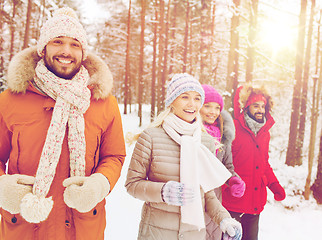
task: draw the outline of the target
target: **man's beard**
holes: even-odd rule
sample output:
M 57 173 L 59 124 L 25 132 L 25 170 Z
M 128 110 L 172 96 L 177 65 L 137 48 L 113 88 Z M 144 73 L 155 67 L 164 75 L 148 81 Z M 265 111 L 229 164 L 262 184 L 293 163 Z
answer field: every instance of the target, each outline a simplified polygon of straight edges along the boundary
M 261 119 L 256 118 L 255 116 L 256 114 L 260 114 L 259 113 L 255 113 L 255 115 L 252 114 L 251 114 L 249 110 L 247 112 L 248 116 L 254 120 L 259 123 L 264 123 L 265 119 L 264 121 L 265 117 L 265 115 L 261 113 L 262 117 Z
M 45 65 L 49 71 L 50 71 L 56 75 L 57 76 L 61 78 L 70 80 L 71 79 L 78 73 L 82 64 L 82 62 L 79 63 L 79 65 L 75 65 L 71 72 L 67 73 L 61 72 L 55 68 L 54 61 L 54 59 L 52 59 L 48 61 L 46 54 L 45 55 L 44 57 L 43 57 Z

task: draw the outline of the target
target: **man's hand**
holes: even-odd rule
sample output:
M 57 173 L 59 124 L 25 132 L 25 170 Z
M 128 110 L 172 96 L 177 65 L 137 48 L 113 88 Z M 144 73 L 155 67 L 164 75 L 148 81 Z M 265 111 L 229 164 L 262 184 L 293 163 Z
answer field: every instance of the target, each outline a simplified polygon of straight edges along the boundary
M 63 181 L 63 186 L 66 187 L 64 194 L 64 200 L 67 206 L 75 209 L 80 212 L 85 213 L 83 212 L 88 212 L 92 209 L 107 196 L 110 190 L 110 185 L 108 180 L 103 174 L 99 173 L 95 173 L 88 177 L 84 177 L 76 176 L 68 178 Z
M 269 187 L 269 188 L 274 194 L 274 199 L 277 201 L 281 201 L 285 199 L 286 195 L 284 188 L 278 183 L 280 182 L 276 182 L 272 183 Z
M 11 175 L 6 174 L 1 176 L 0 177 L 0 207 L 9 212 L 12 214 L 15 214 L 20 213 L 20 206 L 22 198 L 28 193 L 32 193 L 32 188 L 35 181 L 35 177 L 26 175 L 17 174 Z

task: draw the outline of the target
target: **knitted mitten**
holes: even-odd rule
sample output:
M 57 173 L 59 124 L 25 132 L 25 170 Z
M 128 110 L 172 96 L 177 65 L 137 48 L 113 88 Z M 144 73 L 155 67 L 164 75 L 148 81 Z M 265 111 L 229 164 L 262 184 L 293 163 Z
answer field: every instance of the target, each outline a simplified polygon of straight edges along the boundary
M 240 223 L 236 220 L 232 218 L 224 218 L 220 223 L 220 228 L 224 234 L 223 237 L 224 240 L 240 240 L 242 237 L 242 227 Z
M 228 185 L 230 186 L 230 191 L 232 196 L 239 198 L 241 198 L 244 194 L 246 187 L 245 182 L 240 178 L 236 176 L 232 176 L 228 181 Z
M 26 194 L 32 192 L 32 187 L 34 183 L 36 177 L 18 174 L 10 175 L 6 174 L 1 176 L 0 177 L 0 207 L 9 212 L 12 214 L 15 214 L 20 213 L 20 207 L 21 201 Z
M 63 181 L 63 186 L 66 187 L 63 195 L 66 205 L 70 207 L 75 209 L 80 212 L 88 212 L 92 209 L 107 196 L 110 190 L 110 185 L 108 180 L 103 174 L 99 173 L 95 173 L 88 177 L 76 176 L 68 178 Z
M 195 196 L 194 197 L 194 192 L 192 188 L 190 188 L 181 183 L 174 181 L 168 181 L 162 188 L 161 192 L 162 198 L 164 202 L 170 205 L 181 206 L 183 206 L 193 201 Z
M 281 201 L 285 199 L 286 195 L 284 188 L 278 183 L 280 182 L 276 182 L 272 183 L 269 187 L 269 188 L 274 194 L 274 199 L 277 201 Z

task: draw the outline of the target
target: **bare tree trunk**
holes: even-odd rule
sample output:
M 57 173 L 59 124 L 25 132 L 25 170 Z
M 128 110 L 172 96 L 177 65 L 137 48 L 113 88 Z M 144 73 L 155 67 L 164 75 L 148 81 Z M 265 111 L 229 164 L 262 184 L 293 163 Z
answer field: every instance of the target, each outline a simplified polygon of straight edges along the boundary
M 311 121 L 311 126 L 310 143 L 309 147 L 308 166 L 308 174 L 306 180 L 305 188 L 304 193 L 304 197 L 307 201 L 308 200 L 311 192 L 310 187 L 311 181 L 312 171 L 314 156 L 315 145 L 315 141 L 317 126 L 318 112 L 316 108 L 316 83 L 318 79 L 316 77 L 314 80 L 314 84 L 313 89 L 314 87 L 313 98 L 312 112 Z M 317 97 L 318 99 L 319 97 L 319 93 Z
M 214 46 L 215 40 L 214 42 L 215 30 L 215 23 L 216 15 L 215 17 L 216 9 L 216 4 L 215 2 L 211 2 L 211 25 L 210 30 L 211 34 L 210 39 L 210 49 L 207 51 L 209 51 L 210 65 L 211 70 L 213 69 L 214 61 L 213 62 L 214 54 Z
M 141 27 L 140 46 L 140 50 L 139 69 L 139 79 L 138 98 L 138 106 L 139 104 L 138 112 L 139 122 L 139 126 L 142 126 L 142 107 L 143 101 L 142 103 L 143 95 L 143 91 L 144 81 L 143 77 L 144 71 L 144 40 L 145 32 L 144 34 L 145 28 L 145 20 L 146 4 L 146 0 L 141 0 Z
M 190 6 L 189 1 L 187 1 L 186 12 L 185 32 L 184 37 L 184 42 L 183 59 L 183 72 L 186 72 L 187 70 L 187 64 L 188 52 L 188 48 L 189 30 L 190 12 Z
M 46 4 L 46 0 L 41 0 L 40 7 L 40 15 L 37 26 L 37 33 L 36 38 L 38 39 L 40 35 L 40 30 L 42 25 L 43 25 L 46 18 L 45 17 Z
M 173 71 L 173 62 L 175 51 L 175 44 L 176 26 L 176 22 L 177 10 L 178 0 L 175 0 L 174 3 L 174 5 L 172 17 L 172 22 L 171 39 L 171 44 L 170 62 L 169 73 L 170 75 Z
M 201 6 L 200 25 L 200 67 L 200 79 L 203 80 L 204 78 L 204 71 L 206 63 L 206 52 L 205 54 L 206 48 L 207 28 L 207 23 L 206 25 L 207 20 L 206 15 L 207 17 L 207 5 L 206 0 L 201 0 Z
M 246 67 L 246 81 L 248 82 L 252 82 L 253 78 L 254 61 L 255 49 L 255 42 L 256 34 L 257 20 L 258 4 L 258 0 L 251 0 L 250 15 L 249 35 L 248 40 L 247 58 Z
M 226 92 L 230 94 L 225 95 L 225 108 L 231 112 L 232 111 L 233 97 L 238 85 L 238 81 L 239 61 L 239 55 L 238 51 L 239 45 L 239 33 L 237 29 L 238 29 L 239 23 L 240 0 L 234 0 L 234 13 L 231 20 L 230 41 L 230 46 L 228 58 L 228 64 Z
M 129 2 L 128 18 L 127 29 L 127 39 L 126 56 L 125 71 L 124 90 L 124 114 L 127 114 L 127 107 L 129 96 L 129 91 L 130 83 L 129 79 L 130 71 L 130 49 L 131 31 L 131 0 Z
M 297 50 L 295 72 L 295 83 L 293 91 L 292 107 L 290 127 L 288 145 L 286 156 L 286 164 L 290 166 L 301 165 L 302 163 L 296 154 L 296 144 L 298 137 L 298 131 L 299 113 L 300 105 L 301 87 L 303 66 L 304 44 L 305 36 L 306 20 L 306 16 L 307 0 L 301 0 L 301 9 L 300 16 L 298 37 Z
M 161 77 L 161 81 L 162 91 L 161 95 L 162 97 L 161 102 L 163 103 L 165 99 L 166 81 L 166 80 L 168 77 L 168 55 L 168 37 L 170 17 L 170 10 L 171 0 L 168 0 L 167 13 L 166 17 L 165 32 L 164 46 L 163 63 L 163 69 Z M 163 110 L 163 104 L 161 109 Z
M 10 53 L 9 60 L 11 60 L 14 54 L 14 48 L 15 32 L 15 20 L 16 10 L 17 2 L 18 1 L 14 0 L 12 2 L 12 19 L 10 29 L 11 34 L 10 43 Z
M 318 161 L 318 165 L 316 178 L 314 183 L 311 188 L 312 192 L 313 192 L 313 196 L 316 200 L 318 204 L 322 204 L 322 130 L 321 132 L 320 143 L 320 147 Z
M 220 63 L 222 58 L 216 49 L 215 44 L 215 33 L 216 13 L 216 2 L 212 1 L 210 1 L 211 8 L 210 6 L 211 13 L 208 15 L 211 15 L 210 35 L 210 43 L 207 48 L 209 53 L 208 54 L 209 58 L 208 56 L 207 62 L 208 61 L 207 65 L 208 69 L 208 74 L 211 74 L 211 79 L 209 79 L 211 84 L 216 85 L 217 83 L 217 77 Z
M 320 45 L 318 42 L 317 48 L 317 52 L 321 52 L 320 63 L 320 71 L 318 79 L 316 78 L 315 78 L 317 82 L 316 98 L 313 102 L 314 106 L 314 114 L 311 115 L 316 117 L 312 120 L 314 120 L 314 122 L 312 122 L 311 133 L 311 138 L 315 140 L 316 125 L 317 125 L 318 120 L 320 111 L 319 110 L 319 105 L 322 109 L 322 102 L 320 102 L 321 98 L 322 84 L 322 51 L 320 51 L 319 46 Z M 321 128 L 320 145 L 318 161 L 317 172 L 316 178 L 314 183 L 311 187 L 310 189 L 311 191 L 312 189 L 314 198 L 316 199 L 319 204 L 322 204 L 322 130 Z M 309 154 L 309 162 L 311 157 L 313 160 L 314 153 L 314 148 L 315 144 L 310 144 L 310 150 L 311 154 Z M 320 10 L 320 22 L 318 30 L 318 40 L 320 40 L 320 30 L 322 14 L 322 10 Z M 316 65 L 318 65 L 318 61 L 316 61 Z M 311 145 L 313 145 L 313 147 L 311 150 Z M 308 189 L 307 191 L 305 187 L 305 191 L 308 192 Z M 316 68 L 316 74 L 318 70 Z
M 301 105 L 300 111 L 299 128 L 299 135 L 296 148 L 296 154 L 299 162 L 302 162 L 302 152 L 304 140 L 305 130 L 306 121 L 307 101 L 308 83 L 309 79 L 310 63 L 311 54 L 312 42 L 313 27 L 313 23 L 315 12 L 315 0 L 311 0 L 312 4 L 311 5 L 311 11 L 309 23 L 306 52 L 305 61 L 304 72 L 302 84 Z
M 28 0 L 27 14 L 26 19 L 25 33 L 24 36 L 23 49 L 27 48 L 29 43 L 30 27 L 31 16 L 32 8 L 32 0 Z
M 158 25 L 158 13 L 157 6 L 155 6 L 155 18 L 154 29 L 153 48 L 153 53 L 152 72 L 151 93 L 151 112 L 150 116 L 151 122 L 152 122 L 155 116 L 156 97 L 156 73 L 157 49 L 157 43 Z M 157 5 L 156 1 L 155 0 L 155 5 Z
M 162 90 L 164 86 L 162 86 L 162 76 L 163 66 L 162 68 L 164 53 L 164 35 L 165 31 L 164 16 L 164 11 L 165 5 L 164 0 L 160 0 L 160 7 L 159 5 L 160 11 L 160 16 L 159 23 L 160 27 L 159 36 L 159 53 L 158 62 L 159 60 L 158 67 L 158 105 L 158 113 L 160 113 L 163 109 L 163 102 L 164 96 L 162 96 Z
M 193 45 L 193 22 L 194 21 L 190 20 L 188 26 L 189 26 L 188 35 L 188 44 L 189 46 L 187 52 L 188 57 L 189 55 L 189 61 L 188 65 L 190 66 L 189 69 L 188 73 L 192 75 L 193 73 L 193 65 L 194 67 L 193 60 L 193 50 L 194 52 Z M 190 19 L 192 19 L 191 15 L 192 16 L 193 15 L 191 6 L 190 8 Z
M 316 65 L 315 76 L 313 76 L 313 91 L 311 115 L 311 121 L 310 142 L 309 146 L 308 163 L 308 175 L 306 179 L 306 181 L 304 193 L 304 197 L 307 201 L 308 200 L 311 192 L 310 188 L 312 171 L 313 164 L 316 139 L 317 124 L 319 115 L 319 106 L 320 92 L 317 88 L 321 85 L 319 80 L 319 84 L 317 84 L 318 80 L 318 61 L 320 50 L 319 51 L 320 39 L 320 29 L 322 10 L 320 12 L 320 17 L 317 34 L 317 39 L 316 60 Z M 321 61 L 322 63 L 322 59 L 321 57 Z

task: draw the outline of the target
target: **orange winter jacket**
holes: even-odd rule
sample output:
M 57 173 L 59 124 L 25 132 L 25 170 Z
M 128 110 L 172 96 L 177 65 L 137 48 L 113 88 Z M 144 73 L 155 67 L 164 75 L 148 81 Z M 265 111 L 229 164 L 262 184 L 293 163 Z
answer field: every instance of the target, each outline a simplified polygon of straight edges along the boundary
M 18 54 L 9 65 L 8 74 L 8 83 L 9 89 L 0 94 L 0 175 L 7 174 L 22 174 L 35 176 L 51 118 L 55 101 L 37 90 L 32 83 L 35 65 L 39 60 L 35 48 L 29 48 Z M 86 153 L 86 176 L 99 172 L 108 178 L 112 190 L 120 176 L 121 170 L 125 157 L 125 148 L 121 118 L 117 102 L 114 96 L 110 95 L 113 81 L 109 69 L 101 59 L 94 55 L 89 55 L 84 65 L 88 70 L 91 77 L 89 87 L 92 92 L 92 97 L 90 107 L 84 115 L 85 123 Z M 64 188 L 62 184 L 63 180 L 69 177 L 69 154 L 67 137 L 66 133 L 61 154 L 54 179 L 47 196 L 52 196 L 54 205 L 49 217 L 44 221 L 38 224 L 27 223 L 18 213 L 14 215 L 0 208 L 1 219 L 0 240 L 25 239 L 56 240 L 79 240 L 83 239 L 90 240 L 104 239 L 104 233 L 106 222 L 105 199 L 89 212 L 81 213 L 74 209 L 69 208 L 64 202 L 63 197 Z

